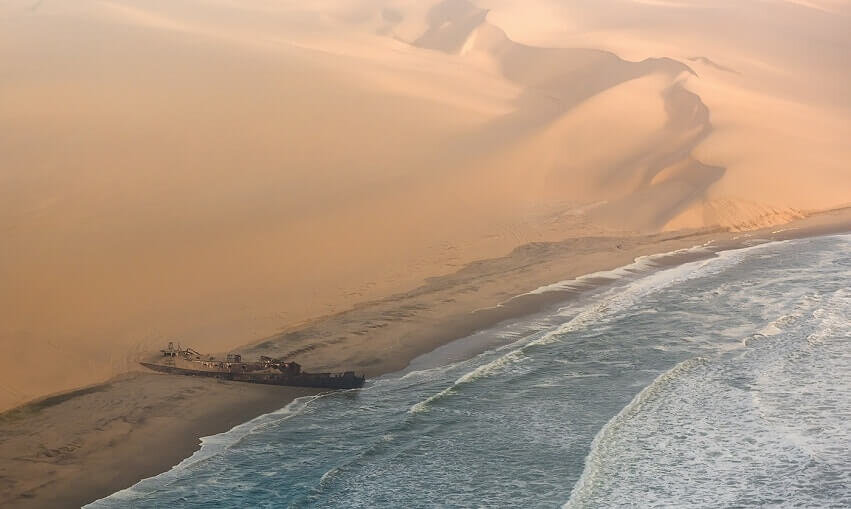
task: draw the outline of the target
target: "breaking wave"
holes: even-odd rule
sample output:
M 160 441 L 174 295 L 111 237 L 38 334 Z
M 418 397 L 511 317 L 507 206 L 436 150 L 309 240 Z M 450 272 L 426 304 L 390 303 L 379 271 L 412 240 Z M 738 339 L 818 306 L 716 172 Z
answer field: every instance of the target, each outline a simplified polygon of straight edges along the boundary
M 851 326 L 847 318 L 851 312 L 851 237 L 825 237 L 767 244 L 715 254 L 709 245 L 676 254 L 690 261 L 673 267 L 663 260 L 639 259 L 628 268 L 611 271 L 611 283 L 544 315 L 502 325 L 463 339 L 487 345 L 474 356 L 439 364 L 440 354 L 413 363 L 409 370 L 371 381 L 364 390 L 301 399 L 279 411 L 205 440 L 200 451 L 174 469 L 91 505 L 96 508 L 136 508 L 217 506 L 362 507 L 442 506 L 451 507 L 514 507 L 518 506 L 617 507 L 639 503 L 644 507 L 786 506 L 851 507 L 851 467 L 845 458 L 851 438 Z

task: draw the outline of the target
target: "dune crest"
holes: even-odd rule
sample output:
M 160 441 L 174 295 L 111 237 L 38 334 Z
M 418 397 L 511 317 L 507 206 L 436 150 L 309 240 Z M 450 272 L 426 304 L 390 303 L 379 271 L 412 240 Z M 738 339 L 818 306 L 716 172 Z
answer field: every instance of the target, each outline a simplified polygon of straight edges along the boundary
M 603 226 L 643 231 L 658 229 L 672 223 L 677 215 L 704 199 L 710 186 L 723 176 L 724 168 L 702 164 L 690 153 L 711 133 L 710 112 L 697 95 L 687 90 L 680 77 L 697 75 L 687 65 L 668 58 L 648 58 L 638 62 L 624 61 L 612 52 L 589 49 L 545 48 L 520 44 L 510 39 L 503 30 L 487 21 L 487 11 L 466 0 L 446 0 L 435 5 L 427 14 L 428 30 L 411 43 L 416 46 L 459 55 L 465 58 L 488 61 L 506 79 L 522 88 L 513 112 L 495 120 L 480 134 L 483 139 L 463 140 L 463 147 L 482 146 L 487 150 L 513 143 L 524 137 L 533 136 L 553 125 L 578 105 L 621 84 L 653 75 L 664 75 L 670 84 L 658 93 L 665 98 L 666 124 L 642 152 L 617 161 L 614 166 L 592 165 L 567 170 L 560 166 L 561 159 L 548 169 L 547 181 L 570 186 L 577 181 L 593 182 L 591 188 L 583 187 L 581 193 L 606 201 L 606 205 L 595 211 L 591 218 Z M 560 134 L 566 139 L 574 134 L 568 131 Z M 542 170 L 540 161 L 530 162 Z M 580 193 L 574 193 L 572 198 L 581 200 Z

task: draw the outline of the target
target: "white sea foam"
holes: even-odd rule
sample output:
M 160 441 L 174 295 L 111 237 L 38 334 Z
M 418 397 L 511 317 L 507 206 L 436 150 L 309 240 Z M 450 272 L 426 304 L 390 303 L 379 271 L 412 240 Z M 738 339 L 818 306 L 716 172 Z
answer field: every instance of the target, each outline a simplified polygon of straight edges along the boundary
M 712 257 L 713 251 L 707 249 L 711 241 L 704 244 L 664 253 L 642 256 L 635 258 L 633 263 L 610 270 L 600 271 L 580 276 L 576 278 L 566 280 L 543 286 L 521 295 L 538 295 L 551 292 L 583 289 L 589 287 L 593 282 L 601 279 L 610 280 L 617 280 L 645 274 L 660 267 L 659 261 L 672 256 L 687 254 L 704 254 Z
M 673 368 L 656 378 L 651 384 L 646 387 L 625 407 L 600 430 L 592 442 L 589 455 L 586 459 L 585 468 L 579 480 L 574 487 L 569 501 L 564 505 L 564 509 L 588 506 L 589 497 L 593 495 L 596 485 L 606 473 L 602 472 L 610 448 L 616 437 L 635 415 L 639 413 L 648 401 L 674 380 L 690 371 L 703 367 L 706 363 L 706 359 L 700 358 L 693 358 L 678 364 Z
M 458 393 L 458 388 L 462 385 L 471 383 L 481 378 L 491 376 L 501 372 L 506 368 L 514 364 L 521 362 L 525 357 L 521 349 L 515 349 L 502 356 L 501 356 L 490 362 L 482 365 L 466 373 L 460 377 L 449 387 L 410 407 L 409 412 L 413 414 L 424 412 L 429 410 L 431 404 L 439 400 Z
M 637 258 L 634 263 L 618 269 L 592 274 L 573 280 L 541 288 L 554 288 L 559 285 L 562 289 L 576 281 L 596 279 L 602 277 L 613 279 L 628 276 L 636 277 L 641 271 L 655 270 L 622 286 L 613 288 L 578 309 L 566 307 L 561 313 L 574 315 L 568 321 L 536 337 L 523 338 L 510 345 L 510 351 L 494 360 L 477 367 L 459 378 L 449 387 L 410 407 L 409 412 L 415 414 L 428 411 L 433 403 L 446 397 L 457 394 L 459 385 L 468 383 L 503 372 L 504 368 L 522 361 L 526 348 L 546 345 L 556 341 L 561 341 L 570 333 L 586 329 L 597 324 L 606 317 L 614 316 L 635 304 L 648 295 L 673 284 L 719 272 L 742 261 L 755 247 L 726 251 L 712 258 L 691 262 L 661 270 L 654 260 L 673 255 L 685 253 L 705 252 L 705 246 L 696 246 L 674 252 Z M 537 289 L 538 293 L 551 290 Z
M 851 349 L 847 340 L 851 335 L 851 295 L 843 288 L 821 298 L 806 295 L 797 301 L 794 312 L 781 315 L 762 328 L 771 330 L 771 337 L 759 332 L 737 356 L 682 363 L 658 378 L 600 430 L 593 442 L 584 470 L 565 507 L 620 507 L 640 501 L 643 507 L 793 506 L 808 507 L 847 507 L 851 502 L 851 465 L 846 461 L 851 435 Z
M 225 432 L 201 438 L 201 445 L 199 449 L 166 472 L 150 478 L 144 479 L 132 486 L 86 505 L 86 508 L 97 509 L 103 505 L 107 507 L 114 507 L 114 503 L 124 500 L 132 500 L 162 484 L 166 484 L 181 471 L 208 460 L 226 451 L 230 447 L 251 434 L 260 432 L 272 423 L 291 418 L 301 413 L 313 401 L 324 396 L 320 395 L 297 398 L 281 409 L 258 417 L 235 427 Z M 110 504 L 103 504 L 108 499 Z
M 101 507 L 190 505 L 214 496 L 226 506 L 265 501 L 332 506 L 422 506 L 439 499 L 447 505 L 551 505 L 564 500 L 565 480 L 583 476 L 568 504 L 572 507 L 611 507 L 637 504 L 650 507 L 776 504 L 766 494 L 803 506 L 851 505 L 841 490 L 851 476 L 846 460 L 851 406 L 847 344 L 851 306 L 847 289 L 836 290 L 837 281 L 851 280 L 847 258 L 833 256 L 834 245 L 772 250 L 776 243 L 720 253 L 718 257 L 669 268 L 656 267 L 621 279 L 543 319 L 493 330 L 503 341 L 486 342 L 492 350 L 464 361 L 380 378 L 356 398 L 326 398 L 300 413 L 298 420 L 257 420 L 254 439 L 204 440 L 208 454 L 231 447 L 232 454 L 214 454 L 157 478 L 157 482 Z M 808 277 L 823 270 L 830 274 L 832 293 L 818 290 Z M 657 377 L 659 371 L 688 356 L 700 356 Z M 506 373 L 517 388 L 500 393 L 506 379 Z M 584 456 L 594 438 L 592 454 Z

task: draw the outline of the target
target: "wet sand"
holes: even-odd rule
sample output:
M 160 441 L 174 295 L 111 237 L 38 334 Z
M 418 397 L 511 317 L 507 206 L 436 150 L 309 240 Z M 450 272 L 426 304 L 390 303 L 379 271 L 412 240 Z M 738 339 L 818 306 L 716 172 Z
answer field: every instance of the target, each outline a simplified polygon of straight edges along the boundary
M 280 409 L 296 397 L 317 393 L 317 390 L 220 382 L 212 380 L 144 373 L 131 373 L 102 384 L 45 399 L 0 415 L 0 507 L 43 508 L 78 507 L 131 485 L 143 478 L 155 475 L 175 465 L 199 448 L 199 438 L 222 432 L 256 416 Z
M 851 231 L 851 208 L 802 219 L 786 226 L 739 234 L 718 230 L 700 230 L 635 237 L 602 237 L 570 239 L 562 242 L 524 245 L 505 257 L 475 262 L 453 274 L 434 278 L 412 291 L 359 305 L 348 311 L 326 317 L 241 349 L 248 354 L 290 355 L 311 369 L 359 369 L 372 377 L 404 368 L 412 359 L 437 347 L 510 318 L 527 315 L 583 293 L 575 290 L 557 291 L 514 298 L 542 286 L 631 263 L 636 257 L 673 251 L 709 243 L 711 251 L 681 253 L 654 259 L 657 263 L 675 265 L 719 252 L 760 242 Z M 125 375 L 103 384 L 48 398 L 0 415 L 0 505 L 7 507 L 76 507 L 128 487 L 143 478 L 165 471 L 198 449 L 200 437 L 223 432 L 240 423 L 282 407 L 299 396 L 318 393 L 308 389 L 261 386 L 139 372 Z

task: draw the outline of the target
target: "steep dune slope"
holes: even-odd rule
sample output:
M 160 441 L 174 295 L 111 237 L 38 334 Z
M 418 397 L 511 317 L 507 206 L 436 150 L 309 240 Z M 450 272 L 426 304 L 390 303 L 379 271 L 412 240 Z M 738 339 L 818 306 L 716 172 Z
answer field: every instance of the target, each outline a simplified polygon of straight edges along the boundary
M 659 93 L 663 98 L 667 119 L 639 153 L 621 153 L 615 163 L 568 166 L 569 155 L 565 154 L 547 165 L 531 151 L 532 158 L 524 166 L 536 167 L 537 172 L 547 171 L 545 178 L 563 200 L 569 198 L 578 201 L 605 201 L 606 205 L 592 214 L 594 220 L 609 227 L 643 230 L 661 228 L 695 203 L 705 199 L 708 188 L 724 175 L 724 168 L 701 163 L 690 153 L 711 133 L 710 112 L 697 95 L 687 90 L 679 78 L 696 75 L 687 65 L 667 58 L 648 58 L 638 62 L 624 61 L 613 53 L 593 49 L 541 48 L 514 42 L 499 28 L 485 21 L 488 13 L 465 0 L 447 0 L 436 5 L 428 14 L 428 31 L 412 43 L 418 46 L 461 55 L 466 59 L 489 60 L 506 79 L 523 88 L 512 112 L 495 120 L 473 140 L 464 139 L 463 147 L 483 147 L 490 151 L 555 126 L 578 105 L 622 84 L 650 76 L 664 76 L 665 83 Z M 555 135 L 561 138 L 556 144 L 568 143 L 577 134 L 572 126 Z M 598 140 L 604 147 L 608 140 Z M 585 119 L 592 123 L 599 118 Z
M 851 1 L 763 2 L 680 0 L 649 2 L 630 0 L 573 1 L 542 0 L 535 2 L 534 18 L 518 3 L 500 0 L 481 0 L 480 5 L 490 9 L 489 20 L 505 29 L 514 39 L 535 45 L 587 46 L 611 50 L 624 58 L 637 60 L 662 54 L 688 64 L 698 76 L 689 76 L 684 85 L 708 107 L 714 129 L 695 149 L 694 155 L 706 164 L 726 168 L 725 174 L 696 204 L 666 224 L 667 229 L 716 223 L 739 230 L 785 222 L 805 212 L 849 204 L 851 146 L 845 141 L 851 137 L 851 51 Z

